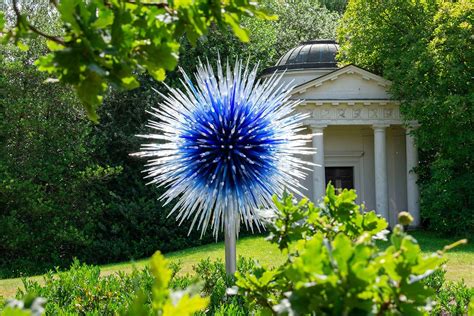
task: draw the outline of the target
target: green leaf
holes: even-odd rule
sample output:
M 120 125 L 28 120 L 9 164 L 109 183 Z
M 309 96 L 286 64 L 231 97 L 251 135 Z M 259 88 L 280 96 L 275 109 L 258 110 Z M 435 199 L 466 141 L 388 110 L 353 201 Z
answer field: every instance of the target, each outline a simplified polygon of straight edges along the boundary
M 2 31 L 5 25 L 5 19 L 4 12 L 2 11 L 0 11 L 0 31 Z
M 63 0 L 61 1 L 60 1 L 58 6 L 58 10 L 61 14 L 61 17 L 63 21 L 70 24 L 73 28 L 73 29 L 77 31 L 80 30 L 80 26 L 78 25 L 74 15 L 76 11 L 76 7 L 80 4 L 81 0 Z
M 234 14 L 231 14 L 228 13 L 224 14 L 224 21 L 229 25 L 230 25 L 235 35 L 243 42 L 247 42 L 250 40 L 249 37 L 248 30 L 245 29 L 240 26 L 237 19 Z
M 46 42 L 47 46 L 50 51 L 56 51 L 64 49 L 64 46 L 54 41 L 48 40 Z
M 155 281 L 152 289 L 153 295 L 153 307 L 156 311 L 162 309 L 165 303 L 168 296 L 168 286 L 171 279 L 172 274 L 167 265 L 167 261 L 161 253 L 162 252 L 157 251 L 151 258 L 150 270 L 155 278 Z
M 29 46 L 21 41 L 18 41 L 16 44 L 19 49 L 23 51 L 27 51 L 29 50 Z
M 172 3 L 172 7 L 177 9 L 186 8 L 190 6 L 191 5 L 193 1 L 191 0 L 174 0 L 170 3 Z
M 407 263 L 415 264 L 416 263 L 418 258 L 421 253 L 421 250 L 417 242 L 413 237 L 409 236 L 405 236 L 402 241 L 401 244 L 401 249 L 403 252 L 403 254 Z
M 159 81 L 164 81 L 166 78 L 166 72 L 163 68 L 160 68 L 156 69 L 149 69 L 150 74 L 154 77 L 153 78 Z
M 92 23 L 92 27 L 99 29 L 102 29 L 108 26 L 113 24 L 114 20 L 114 13 L 110 10 L 104 8 L 99 11 L 99 15 L 97 19 Z
M 170 271 L 167 266 L 167 261 L 161 253 L 162 252 L 158 251 L 152 256 L 150 266 L 152 274 L 155 278 L 155 288 L 161 289 L 165 289 L 167 288 L 172 275 Z
M 421 258 L 416 266 L 413 267 L 412 272 L 417 275 L 426 273 L 428 271 L 432 270 L 434 271 L 442 265 L 445 259 L 441 256 L 437 254 L 432 254 L 432 255 L 425 257 Z
M 209 303 L 209 298 L 203 298 L 198 295 L 193 296 L 189 296 L 189 294 L 184 294 L 176 305 L 174 305 L 170 302 L 167 302 L 163 308 L 162 316 L 176 316 L 174 315 L 190 316 L 197 312 L 202 310 L 206 308 Z
M 76 87 L 76 91 L 86 110 L 88 116 L 92 121 L 97 122 L 98 118 L 96 111 L 99 104 L 101 104 L 106 87 L 106 85 L 102 78 L 95 72 L 89 71 L 87 75 Z
M 122 82 L 125 88 L 129 89 L 133 89 L 139 87 L 140 85 L 136 78 L 133 76 L 128 76 L 130 77 L 125 77 L 121 79 Z
M 351 244 L 351 240 L 343 233 L 339 233 L 335 238 L 333 243 L 333 247 L 332 254 L 338 265 L 340 272 L 347 275 L 348 271 L 348 262 L 354 252 L 354 250 Z

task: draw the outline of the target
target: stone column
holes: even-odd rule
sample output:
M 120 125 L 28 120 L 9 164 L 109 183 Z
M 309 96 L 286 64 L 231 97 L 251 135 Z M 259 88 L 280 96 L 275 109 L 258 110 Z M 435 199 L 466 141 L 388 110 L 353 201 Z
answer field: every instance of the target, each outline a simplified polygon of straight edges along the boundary
M 373 125 L 374 135 L 374 145 L 375 179 L 376 212 L 382 216 L 388 221 L 389 220 L 388 207 L 388 187 L 387 174 L 386 151 L 386 131 L 387 125 Z
M 407 178 L 407 202 L 408 212 L 412 215 L 414 220 L 411 226 L 417 227 L 420 223 L 419 191 L 418 185 L 417 183 L 418 177 L 413 169 L 418 166 L 418 151 L 415 143 L 414 138 L 411 132 L 416 126 L 412 126 L 406 129 L 406 156 Z
M 312 140 L 313 148 L 317 151 L 313 156 L 313 162 L 315 165 L 313 168 L 313 198 L 315 202 L 325 195 L 325 189 L 326 185 L 325 180 L 325 175 L 324 152 L 324 129 L 327 125 L 311 125 L 312 133 L 313 135 Z

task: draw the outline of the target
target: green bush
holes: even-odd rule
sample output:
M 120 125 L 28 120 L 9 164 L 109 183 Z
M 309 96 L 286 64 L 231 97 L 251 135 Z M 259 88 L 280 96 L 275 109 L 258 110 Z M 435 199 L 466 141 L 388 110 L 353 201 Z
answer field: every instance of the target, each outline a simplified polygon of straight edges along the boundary
M 56 271 L 50 271 L 43 278 L 43 284 L 35 281 L 23 280 L 25 290 L 19 290 L 16 297 L 23 300 L 28 297 L 42 297 L 47 300 L 46 311 L 48 315 L 59 315 L 62 313 L 77 313 L 81 314 L 94 313 L 108 315 L 120 310 L 129 305 L 135 299 L 135 293 L 140 290 L 150 294 L 153 282 L 153 278 L 148 268 L 142 271 L 134 270 L 130 274 L 121 273 L 105 276 L 101 276 L 99 267 L 86 265 L 75 261 L 69 270 L 64 272 Z
M 437 305 L 435 305 L 434 312 L 435 314 L 444 315 L 467 315 L 470 302 L 473 301 L 474 303 L 474 289 L 469 287 L 463 282 L 451 282 L 447 281 L 444 285 L 437 293 L 436 297 Z
M 470 288 L 462 281 L 458 282 L 446 281 L 445 278 L 446 270 L 442 269 L 438 269 L 432 274 L 424 280 L 424 283 L 431 288 L 435 290 L 436 294 L 436 303 L 431 314 L 438 315 L 467 315 L 470 301 L 474 302 L 474 288 Z
M 437 292 L 422 281 L 439 269 L 444 260 L 442 250 L 424 257 L 416 240 L 404 232 L 402 224 L 407 226 L 412 219 L 406 211 L 399 215 L 400 224 L 394 227 L 387 249 L 381 250 L 375 240 L 386 238 L 387 221 L 373 212 L 367 212 L 354 202 L 357 196 L 353 190 L 345 190 L 336 196 L 333 186 L 329 185 L 323 203 L 319 208 L 305 199 L 295 203 L 291 195 L 286 195 L 280 200 L 273 198 L 278 210 L 269 228 L 271 232 L 269 240 L 279 246 L 281 250 L 288 254 L 288 260 L 279 267 L 271 269 L 261 267 L 248 274 L 236 273 L 238 292 L 247 298 L 250 305 L 262 308 L 267 314 L 298 315 L 312 314 L 325 315 L 346 315 L 353 314 L 424 315 L 433 309 L 432 300 Z M 458 294 L 459 289 L 448 289 L 450 295 L 466 297 L 464 293 Z M 432 286 L 439 287 L 439 276 L 430 280 Z M 456 301 L 465 307 L 467 302 L 457 297 Z
M 4 313 L 16 306 L 29 308 L 34 298 L 40 297 L 46 301 L 45 310 L 46 315 L 149 315 L 152 311 L 161 315 L 190 315 L 201 310 L 208 305 L 209 301 L 196 285 L 197 279 L 189 277 L 178 277 L 179 266 L 169 264 L 158 251 L 151 259 L 150 267 L 142 270 L 134 270 L 130 273 L 126 274 L 122 272 L 111 275 L 101 276 L 99 267 L 86 265 L 75 261 L 69 270 L 64 272 L 57 271 L 48 273 L 43 277 L 44 285 L 34 281 L 23 280 L 25 290 L 19 290 L 16 296 L 17 300 L 7 303 Z
M 443 285 L 445 284 L 446 280 L 445 281 L 446 270 L 445 270 L 441 268 L 436 270 L 435 270 L 432 274 L 428 276 L 423 280 L 424 284 L 431 288 L 437 292 L 439 292 Z
M 220 259 L 213 262 L 208 259 L 200 261 L 200 263 L 193 267 L 193 269 L 196 274 L 203 282 L 202 289 L 202 293 L 210 298 L 210 303 L 206 313 L 208 315 L 218 315 L 224 313 L 237 313 L 237 315 L 248 315 L 251 311 L 245 307 L 245 301 L 242 296 L 230 295 L 232 296 L 227 295 L 227 290 L 235 285 L 235 279 L 227 275 L 225 271 L 225 265 Z M 253 273 L 256 267 L 255 262 L 251 259 L 243 257 L 239 257 L 237 264 L 237 270 L 241 273 Z
M 101 275 L 99 267 L 79 263 L 76 259 L 68 271 L 54 270 L 44 275 L 42 282 L 23 279 L 24 290 L 19 289 L 15 297 L 19 301 L 24 301 L 26 306 L 30 306 L 33 298 L 40 297 L 46 300 L 45 309 L 46 315 L 113 315 L 124 312 L 133 306 L 139 297 L 142 305 L 151 306 L 153 299 L 153 285 L 155 279 L 153 269 L 146 268 L 141 270 L 134 269 L 130 274 L 121 272 L 109 275 Z M 250 312 L 245 306 L 243 298 L 239 296 L 228 296 L 225 291 L 234 284 L 234 280 L 226 275 L 224 263 L 220 260 L 214 261 L 207 259 L 198 263 L 193 269 L 193 275 L 181 275 L 179 272 L 181 268 L 181 263 L 172 263 L 168 264 L 170 279 L 168 287 L 176 292 L 186 288 L 190 289 L 194 288 L 201 296 L 209 297 L 209 304 L 205 312 L 199 312 L 208 315 L 221 315 L 231 312 L 235 312 L 239 315 L 246 315 Z M 242 273 L 250 273 L 255 267 L 253 260 L 240 257 L 237 263 L 237 269 Z

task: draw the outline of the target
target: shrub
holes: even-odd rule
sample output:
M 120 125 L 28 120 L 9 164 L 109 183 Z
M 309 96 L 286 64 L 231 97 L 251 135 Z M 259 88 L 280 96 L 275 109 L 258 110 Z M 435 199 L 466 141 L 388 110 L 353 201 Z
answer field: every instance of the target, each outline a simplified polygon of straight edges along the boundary
M 446 270 L 445 270 L 441 268 L 436 270 L 430 275 L 423 280 L 424 284 L 436 291 L 438 293 L 444 284 L 446 280 L 445 281 Z
M 445 278 L 446 270 L 442 269 L 438 269 L 432 274 L 424 280 L 424 283 L 431 288 L 435 290 L 436 294 L 436 303 L 431 314 L 438 315 L 467 315 L 470 301 L 474 301 L 474 288 L 469 288 L 463 281 L 455 282 L 450 281 L 446 282 Z
M 48 315 L 59 315 L 61 312 L 87 314 L 85 313 L 112 314 L 130 304 L 135 297 L 135 293 L 140 290 L 150 294 L 153 282 L 153 277 L 148 269 L 140 271 L 134 270 L 129 274 L 122 273 L 106 276 L 100 276 L 100 267 L 81 264 L 76 260 L 68 271 L 63 272 L 57 271 L 50 271 L 43 277 L 44 285 L 35 281 L 23 280 L 25 291 L 19 290 L 17 294 L 17 299 L 23 299 L 27 297 L 42 297 L 47 300 L 46 311 Z
M 151 258 L 150 267 L 140 271 L 134 270 L 128 274 L 122 273 L 101 277 L 99 267 L 85 265 L 75 261 L 69 271 L 56 273 L 50 272 L 44 276 L 44 286 L 37 282 L 24 280 L 25 291 L 19 290 L 17 294 L 17 300 L 7 304 L 4 313 L 10 312 L 15 307 L 29 307 L 33 297 L 41 297 L 46 300 L 45 314 L 50 315 L 149 315 L 153 312 L 162 315 L 190 315 L 203 309 L 208 305 L 209 299 L 200 295 L 199 288 L 195 286 L 195 279 L 186 281 L 187 286 L 175 292 L 171 289 L 183 284 L 182 278 L 177 278 L 173 285 L 172 277 L 176 277 L 176 265 L 170 266 L 159 251 Z
M 436 292 L 436 299 L 437 303 L 434 308 L 433 313 L 439 315 L 468 315 L 468 307 L 471 300 L 474 300 L 474 288 L 469 288 L 463 281 L 459 282 L 448 282 Z
M 386 236 L 387 221 L 373 212 L 366 212 L 359 206 L 355 204 L 356 195 L 354 190 L 345 190 L 336 196 L 333 186 L 329 185 L 323 203 L 319 208 L 305 199 L 294 204 L 292 195 L 285 195 L 280 201 L 274 196 L 274 201 L 277 207 L 276 218 L 270 226 L 271 233 L 269 240 L 276 244 L 288 254 L 288 259 L 282 266 L 272 269 L 262 267 L 246 274 L 236 273 L 238 292 L 246 297 L 251 305 L 263 308 L 267 313 L 282 314 L 313 314 L 334 315 L 357 314 L 392 314 L 415 315 L 427 314 L 432 308 L 432 297 L 436 292 L 422 281 L 440 267 L 444 260 L 441 251 L 424 257 L 416 240 L 404 232 L 402 225 L 395 225 L 388 247 L 384 250 L 379 249 L 375 241 Z M 409 220 L 411 216 L 404 216 L 404 221 Z M 437 284 L 434 278 L 431 283 Z
M 233 295 L 231 296 L 227 295 L 227 289 L 235 285 L 235 280 L 233 277 L 229 277 L 226 273 L 224 264 L 220 259 L 213 262 L 208 258 L 208 259 L 200 261 L 193 269 L 198 277 L 203 281 L 202 290 L 203 294 L 210 297 L 210 303 L 207 311 L 206 312 L 207 315 L 216 315 L 229 313 L 247 315 L 251 312 L 246 307 L 246 306 L 244 297 Z M 237 264 L 237 270 L 241 273 L 252 273 L 256 268 L 255 262 L 251 259 L 243 257 L 239 257 Z
M 21 305 L 29 308 L 34 298 L 39 297 L 46 299 L 45 311 L 47 315 L 79 314 L 84 315 L 112 315 L 123 312 L 131 308 L 139 300 L 142 305 L 151 306 L 153 295 L 153 287 L 156 277 L 152 267 L 139 270 L 135 269 L 128 273 L 121 272 L 109 275 L 101 275 L 99 266 L 83 265 L 76 259 L 68 271 L 55 270 L 49 272 L 43 276 L 43 282 L 34 281 L 23 279 L 25 290 L 18 290 L 16 296 L 17 302 L 25 302 Z M 179 292 L 183 289 L 193 289 L 202 296 L 209 297 L 209 305 L 203 314 L 210 315 L 221 315 L 235 312 L 239 315 L 246 315 L 250 312 L 245 307 L 243 298 L 239 296 L 227 296 L 226 289 L 234 285 L 234 279 L 227 276 L 224 263 L 220 260 L 212 261 L 208 258 L 198 263 L 193 269 L 195 273 L 183 275 L 179 273 L 181 266 L 181 262 L 173 262 L 168 264 L 169 278 L 169 288 Z M 240 257 L 237 263 L 237 270 L 243 273 L 249 273 L 256 267 L 253 260 Z

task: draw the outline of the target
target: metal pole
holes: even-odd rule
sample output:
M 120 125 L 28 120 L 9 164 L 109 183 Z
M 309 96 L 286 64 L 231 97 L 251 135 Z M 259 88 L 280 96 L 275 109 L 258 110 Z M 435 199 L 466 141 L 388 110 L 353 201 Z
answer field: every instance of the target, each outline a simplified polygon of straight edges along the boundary
M 237 237 L 236 230 L 236 216 L 228 216 L 228 221 L 225 226 L 225 261 L 226 271 L 227 275 L 233 277 L 236 271 L 236 241 Z

